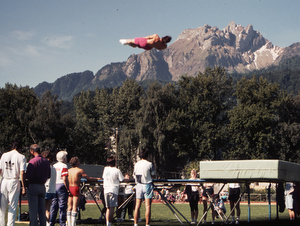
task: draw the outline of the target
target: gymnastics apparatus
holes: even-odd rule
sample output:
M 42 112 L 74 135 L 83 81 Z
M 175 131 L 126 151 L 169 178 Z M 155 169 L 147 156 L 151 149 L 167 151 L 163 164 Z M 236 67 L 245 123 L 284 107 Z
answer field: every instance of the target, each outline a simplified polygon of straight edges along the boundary
M 218 195 L 227 183 L 246 183 L 246 190 L 241 192 L 238 202 L 240 202 L 242 196 L 246 193 L 248 193 L 248 222 L 250 222 L 250 183 L 257 182 L 269 182 L 268 193 L 269 217 L 269 222 L 271 219 L 271 209 L 270 188 L 271 183 L 276 183 L 278 189 L 278 183 L 289 182 L 300 183 L 300 165 L 298 164 L 277 160 L 233 160 L 231 161 L 200 161 L 199 165 L 200 171 L 200 179 L 193 180 L 185 179 L 154 179 L 153 182 L 155 189 L 159 194 L 166 205 L 182 225 L 190 225 L 190 223 L 182 213 L 165 197 L 160 193 L 160 189 L 157 187 L 165 186 L 184 185 L 188 184 L 201 186 L 205 192 L 203 183 L 210 182 L 223 184 L 217 193 Z M 101 208 L 93 194 L 92 194 L 90 186 L 96 184 L 101 186 L 103 182 L 102 180 L 92 183 L 88 182 L 84 179 L 82 179 L 82 185 L 81 189 L 87 188 L 97 205 L 101 214 Z M 208 194 L 210 205 L 197 224 L 197 226 L 200 225 L 204 217 L 208 212 L 211 207 L 216 205 L 213 198 Z M 89 224 L 101 222 L 100 218 L 94 220 L 90 219 L 84 220 L 80 219 L 80 213 L 78 216 L 78 221 L 82 224 L 87 223 Z M 223 213 L 219 213 L 217 212 L 222 223 L 228 223 L 228 219 L 232 212 L 230 212 L 227 216 Z M 134 197 L 134 193 L 120 205 L 118 209 L 124 208 Z M 121 185 L 134 184 L 134 180 L 130 180 L 125 182 L 121 182 Z M 278 200 L 276 197 L 277 209 L 277 219 L 279 219 L 278 212 Z M 20 207 L 19 214 L 21 211 L 21 205 Z

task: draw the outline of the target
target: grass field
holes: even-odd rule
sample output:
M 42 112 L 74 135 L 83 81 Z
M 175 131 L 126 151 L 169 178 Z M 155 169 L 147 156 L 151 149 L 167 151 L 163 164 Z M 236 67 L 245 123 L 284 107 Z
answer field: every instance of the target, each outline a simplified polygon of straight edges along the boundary
M 260 204 L 251 204 L 250 213 L 251 218 L 251 222 L 248 224 L 248 206 L 241 204 L 241 216 L 240 225 L 270 226 L 276 225 L 300 225 L 300 221 L 293 222 L 293 224 L 288 220 L 288 213 L 286 209 L 283 213 L 279 213 L 279 217 L 280 221 L 276 220 L 276 206 L 272 204 L 271 211 L 271 221 L 269 221 L 269 206 Z M 165 204 L 157 203 L 152 203 L 152 210 L 151 225 L 156 225 L 177 226 L 182 225 L 176 218 L 173 214 Z M 81 218 L 82 220 L 81 225 L 104 225 L 104 223 L 97 223 L 87 224 L 87 219 L 98 220 L 101 214 L 99 210 L 96 205 L 92 204 L 93 205 L 86 205 L 86 210 L 81 212 Z M 174 206 L 184 215 L 186 219 L 190 221 L 190 215 L 189 206 L 186 202 L 185 204 L 175 204 Z M 126 219 L 125 222 L 119 223 L 113 223 L 113 225 L 133 225 L 133 222 Z M 141 212 L 141 217 L 143 221 L 138 225 L 145 225 L 144 216 L 144 205 L 142 205 Z M 202 217 L 202 213 L 203 209 L 201 204 L 199 204 L 199 215 L 198 220 Z M 17 226 L 28 226 L 28 223 L 24 222 L 17 222 Z M 211 212 L 209 212 L 207 219 L 207 224 L 211 224 Z M 28 205 L 22 205 L 22 212 L 28 211 Z M 221 220 L 216 218 L 215 224 L 221 225 Z M 180 217 L 185 225 L 190 225 L 181 217 Z M 228 204 L 226 204 L 227 213 L 230 208 Z M 59 224 L 54 225 L 59 226 Z M 102 205 L 99 206 L 102 208 Z

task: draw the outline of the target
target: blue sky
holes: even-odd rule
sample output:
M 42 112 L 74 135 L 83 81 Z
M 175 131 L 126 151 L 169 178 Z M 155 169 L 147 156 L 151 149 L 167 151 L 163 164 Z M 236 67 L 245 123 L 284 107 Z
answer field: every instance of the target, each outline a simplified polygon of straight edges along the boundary
M 223 29 L 232 21 L 245 27 L 250 24 L 266 38 L 276 45 L 282 47 L 286 47 L 296 42 L 300 42 L 300 0 L 154 0 L 150 1 L 140 0 L 50 0 L 45 1 L 37 0 L 0 0 L 0 87 L 4 87 L 7 82 L 18 85 L 34 87 L 43 81 L 52 82 L 63 76 L 74 72 L 93 71 L 94 74 L 104 66 L 113 62 L 123 62 L 132 54 L 139 54 L 143 50 L 121 45 L 118 41 L 121 38 L 131 38 L 149 35 L 155 33 L 161 36 L 172 35 L 174 41 L 184 29 L 201 27 L 207 24 Z

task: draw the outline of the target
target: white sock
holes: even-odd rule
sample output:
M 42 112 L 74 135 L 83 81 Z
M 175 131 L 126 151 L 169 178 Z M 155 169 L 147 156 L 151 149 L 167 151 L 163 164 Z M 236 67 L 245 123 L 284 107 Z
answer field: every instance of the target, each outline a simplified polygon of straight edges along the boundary
M 75 226 L 76 224 L 76 222 L 77 212 L 72 212 L 71 219 L 72 220 L 70 226 Z
M 71 225 L 71 211 L 67 211 L 67 219 L 68 225 Z
M 127 40 L 125 39 L 120 39 L 119 42 L 123 45 L 127 45 Z
M 111 223 L 107 221 L 106 224 L 107 226 L 111 226 Z

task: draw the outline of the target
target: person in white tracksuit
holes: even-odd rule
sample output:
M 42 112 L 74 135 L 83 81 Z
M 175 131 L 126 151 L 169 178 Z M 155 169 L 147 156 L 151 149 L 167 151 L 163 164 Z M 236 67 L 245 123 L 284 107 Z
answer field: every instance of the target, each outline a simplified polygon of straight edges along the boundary
M 22 145 L 20 141 L 15 141 L 12 145 L 12 150 L 3 154 L 0 160 L 0 175 L 2 176 L 1 189 L 0 188 L 1 194 L 0 223 L 0 225 L 5 225 L 5 215 L 8 204 L 9 203 L 7 222 L 7 226 L 14 226 L 16 217 L 16 211 L 18 203 L 21 186 L 20 185 L 20 176 L 21 174 L 22 194 L 24 196 L 26 192 L 25 187 L 26 160 L 25 156 L 19 153 L 22 149 Z

